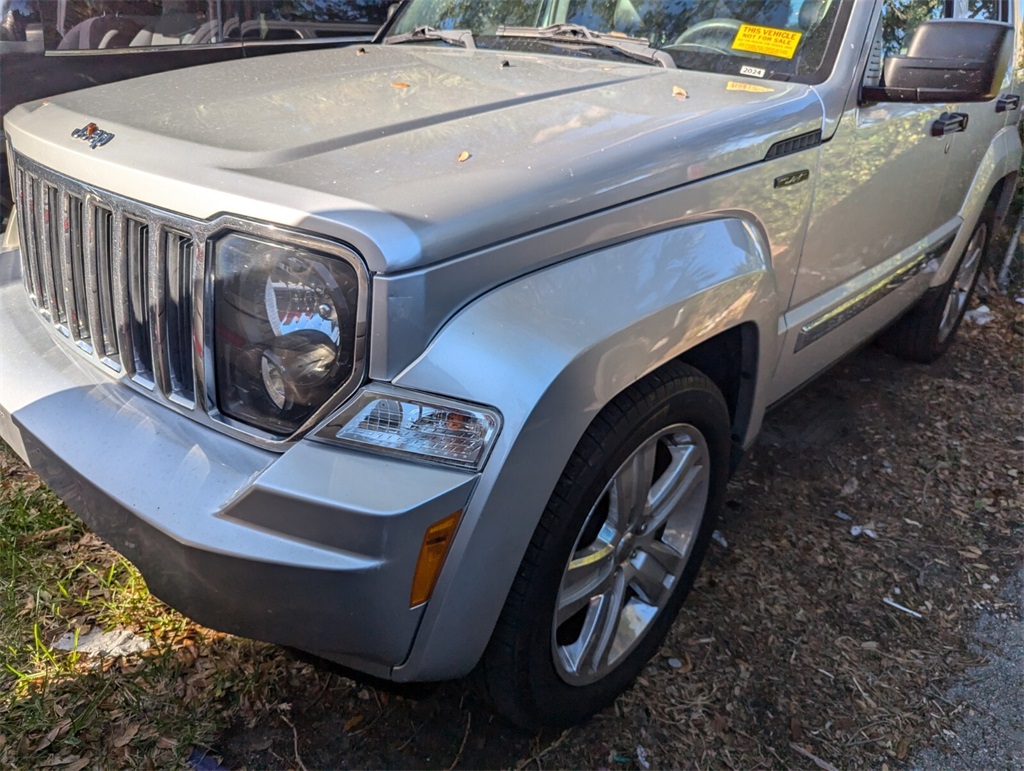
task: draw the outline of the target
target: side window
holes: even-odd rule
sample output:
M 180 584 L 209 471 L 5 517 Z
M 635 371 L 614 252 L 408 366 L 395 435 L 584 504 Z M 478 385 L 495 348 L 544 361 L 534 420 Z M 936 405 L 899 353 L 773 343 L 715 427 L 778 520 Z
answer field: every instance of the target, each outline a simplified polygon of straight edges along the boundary
M 142 48 L 206 44 L 219 42 L 220 27 L 217 15 L 218 3 L 211 3 L 206 0 L 80 0 L 76 2 L 50 2 L 43 2 L 46 50 L 74 51 L 80 50 Z
M 920 23 L 929 19 L 952 18 L 968 19 L 972 18 L 1005 21 L 1010 21 L 1010 0 L 885 0 L 882 30 L 882 57 L 904 54 L 912 35 Z
M 388 8 L 395 0 L 262 0 L 240 4 L 237 15 L 225 22 L 225 36 L 229 39 L 240 39 L 244 41 L 288 41 L 373 35 L 386 20 Z
M 233 41 L 290 41 L 344 37 L 369 37 L 385 22 L 388 8 L 395 0 L 60 0 L 4 0 L 14 8 L 39 4 L 44 15 L 46 50 L 79 50 L 163 47 L 189 45 L 207 45 Z M 22 18 L 10 13 L 12 30 Z
M 44 46 L 43 25 L 36 0 L 0 0 L 0 52 L 34 53 L 42 51 Z
M 881 53 L 883 58 L 905 53 L 914 32 L 921 23 L 927 20 L 946 17 L 947 5 L 946 0 L 885 0 L 882 24 L 882 42 Z
M 974 18 L 1008 22 L 1010 18 L 1010 0 L 955 0 L 946 4 L 953 7 L 947 10 L 947 16 L 958 18 Z

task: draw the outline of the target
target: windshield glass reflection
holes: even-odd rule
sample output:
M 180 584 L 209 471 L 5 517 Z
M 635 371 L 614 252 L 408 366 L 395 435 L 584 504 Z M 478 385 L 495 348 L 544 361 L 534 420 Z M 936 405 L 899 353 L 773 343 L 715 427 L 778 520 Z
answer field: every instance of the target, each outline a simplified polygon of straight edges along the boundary
M 386 36 L 408 35 L 421 28 L 470 31 L 479 47 L 603 58 L 622 58 L 622 52 L 606 44 L 599 45 L 568 29 L 548 29 L 535 37 L 505 34 L 506 27 L 552 28 L 558 25 L 576 25 L 594 33 L 641 40 L 654 49 L 666 52 L 679 67 L 768 78 L 818 81 L 826 77 L 835 56 L 835 43 L 846 21 L 851 3 L 846 0 L 586 0 L 410 0 L 389 29 Z M 408 41 L 437 45 L 446 43 L 435 35 Z

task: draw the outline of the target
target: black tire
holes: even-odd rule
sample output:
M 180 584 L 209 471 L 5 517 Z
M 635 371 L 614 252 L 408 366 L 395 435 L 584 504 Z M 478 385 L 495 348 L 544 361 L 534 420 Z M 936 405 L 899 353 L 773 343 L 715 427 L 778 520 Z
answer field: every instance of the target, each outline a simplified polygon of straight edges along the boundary
M 710 539 L 729 473 L 730 417 L 721 393 L 707 377 L 688 365 L 672 363 L 635 384 L 605 407 L 585 433 L 565 467 L 532 538 L 487 649 L 470 680 L 499 713 L 523 728 L 562 727 L 580 722 L 609 705 L 631 683 L 660 646 L 695 579 Z M 563 654 L 574 646 L 586 649 L 582 628 L 576 640 L 565 629 L 585 627 L 596 605 L 589 588 L 562 593 L 571 571 L 582 565 L 595 574 L 606 563 L 612 572 L 608 581 L 618 581 L 612 612 L 601 623 L 608 632 L 586 638 L 608 648 L 594 665 L 569 672 Z M 623 488 L 631 489 L 633 505 L 614 515 L 615 521 L 639 522 L 616 540 L 607 538 L 604 524 L 613 521 L 612 498 L 624 502 Z M 639 634 L 622 619 L 657 606 Z M 600 543 L 607 555 L 593 567 L 578 555 L 589 549 L 596 551 Z M 660 483 L 652 488 L 628 483 L 646 476 Z M 556 607 L 574 615 L 556 625 Z M 653 589 L 644 594 L 641 573 Z M 663 547 L 673 539 L 670 558 Z M 677 533 L 684 531 L 692 534 L 682 541 Z M 655 513 L 672 512 L 659 521 Z
M 948 281 L 942 286 L 929 291 L 911 310 L 880 335 L 877 342 L 883 350 L 904 359 L 921 363 L 930 363 L 944 354 L 951 345 L 968 306 L 978 279 L 992 233 L 994 218 L 992 205 L 987 205 Z

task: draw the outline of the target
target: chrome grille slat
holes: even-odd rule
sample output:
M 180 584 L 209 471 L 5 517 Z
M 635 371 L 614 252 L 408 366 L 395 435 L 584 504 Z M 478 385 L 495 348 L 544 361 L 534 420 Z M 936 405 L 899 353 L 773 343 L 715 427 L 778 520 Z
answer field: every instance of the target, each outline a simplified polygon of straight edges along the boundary
M 57 288 L 60 304 L 63 308 L 68 332 L 75 342 L 81 344 L 83 340 L 79 324 L 78 295 L 82 288 L 76 289 L 75 283 L 76 277 L 72 262 L 73 241 L 70 227 L 71 213 L 69 197 L 66 192 L 56 188 L 48 188 L 48 198 L 50 205 L 50 232 L 51 244 L 55 247 L 53 257 L 59 266 L 55 273 L 61 275 Z M 76 278 L 81 286 L 82 280 L 80 275 Z
M 69 336 L 67 309 L 65 302 L 65 292 L 63 266 L 60 251 L 60 234 L 59 230 L 60 214 L 57 191 L 44 181 L 38 181 L 38 194 L 41 205 L 40 210 L 40 219 L 37 223 L 41 238 L 41 255 L 49 306 L 54 320 L 63 334 Z
M 31 211 L 27 203 L 26 184 L 26 173 L 20 169 L 14 167 L 14 176 L 15 188 L 14 193 L 15 199 L 18 203 L 17 210 L 19 225 L 19 232 L 23 240 L 23 248 L 21 254 L 24 284 L 33 303 L 38 305 L 39 284 L 35 261 L 35 249 L 33 232 L 26 220 L 26 212 Z
M 129 295 L 128 284 L 130 280 L 127 262 L 127 223 L 121 210 L 115 207 L 111 211 L 111 227 L 110 240 L 111 246 L 109 258 L 111 301 L 113 312 L 115 336 L 123 369 L 128 376 L 134 379 L 136 375 L 134 347 L 129 305 Z
M 151 234 L 147 223 L 132 217 L 125 217 L 125 250 L 127 273 L 127 315 L 131 345 L 134 356 L 133 376 L 136 381 L 150 388 L 155 385 L 152 338 L 150 276 Z
M 103 328 L 100 316 L 99 287 L 99 273 L 97 267 L 97 259 L 95 239 L 96 216 L 95 209 L 87 199 L 79 199 L 82 204 L 82 219 L 81 223 L 82 233 L 81 243 L 82 259 L 82 272 L 84 283 L 84 298 L 88 312 L 87 321 L 90 338 L 96 351 L 101 357 L 105 355 Z
M 167 258 L 162 228 L 147 228 L 147 255 L 142 266 L 145 270 L 142 277 L 145 283 L 146 299 L 144 306 L 146 310 L 146 322 L 144 331 L 148 341 L 152 379 L 166 397 L 170 397 L 173 392 L 171 387 L 165 339 L 166 298 L 165 293 L 165 262 Z
M 36 192 L 37 186 L 36 180 L 30 175 L 26 173 L 24 177 L 24 187 L 26 206 L 26 212 L 24 216 L 26 239 L 30 256 L 31 269 L 34 274 L 33 278 L 36 303 L 44 312 L 49 313 L 50 306 L 48 293 L 46 285 L 47 281 L 43 266 L 44 262 L 41 253 L 41 239 L 39 233 L 39 221 L 41 216 L 41 207 L 37 206 L 38 197 Z
M 209 279 L 206 267 L 206 245 L 201 239 L 195 240 L 191 268 L 190 296 L 192 303 L 193 320 L 190 344 L 195 383 L 194 404 L 201 413 L 211 413 L 217 402 L 213 393 L 214 379 L 212 358 L 206 358 L 208 340 L 212 340 L 212 331 L 207 328 L 204 305 L 198 299 L 207 295 L 206 283 Z M 209 292 L 211 297 L 213 291 L 211 286 Z
M 173 398 L 179 398 L 190 404 L 194 404 L 195 380 L 191 349 L 191 337 L 193 309 L 191 283 L 195 244 L 187 234 L 166 230 L 162 234 L 162 253 L 159 263 L 164 266 L 165 274 L 162 295 L 165 299 L 163 328 L 166 342 L 159 349 L 165 353 L 168 393 Z
M 88 209 L 93 219 L 93 227 L 89 232 L 89 242 L 93 250 L 93 263 L 97 276 L 98 335 L 97 340 L 103 343 L 97 347 L 107 357 L 106 362 L 120 370 L 121 364 L 119 353 L 117 320 L 115 315 L 112 270 L 114 259 L 114 232 L 113 211 L 91 203 Z
M 67 303 L 72 312 L 71 319 L 71 329 L 74 339 L 88 352 L 92 351 L 91 341 L 90 312 L 88 298 L 90 284 L 85 274 L 84 240 L 86 231 L 83 223 L 84 207 L 82 199 L 66 192 L 62 196 L 62 205 L 65 215 L 62 219 L 63 231 L 62 245 L 66 251 L 65 274 L 70 280 L 70 286 L 67 295 Z

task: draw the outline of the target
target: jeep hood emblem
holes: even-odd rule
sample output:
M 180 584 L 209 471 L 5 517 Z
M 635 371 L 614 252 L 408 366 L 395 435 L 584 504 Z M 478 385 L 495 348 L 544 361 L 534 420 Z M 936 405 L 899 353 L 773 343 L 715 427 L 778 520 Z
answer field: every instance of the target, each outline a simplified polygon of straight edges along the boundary
M 76 129 L 71 132 L 71 136 L 88 142 L 93 150 L 106 144 L 114 138 L 114 134 L 99 129 L 96 123 L 89 122 L 86 126 Z

